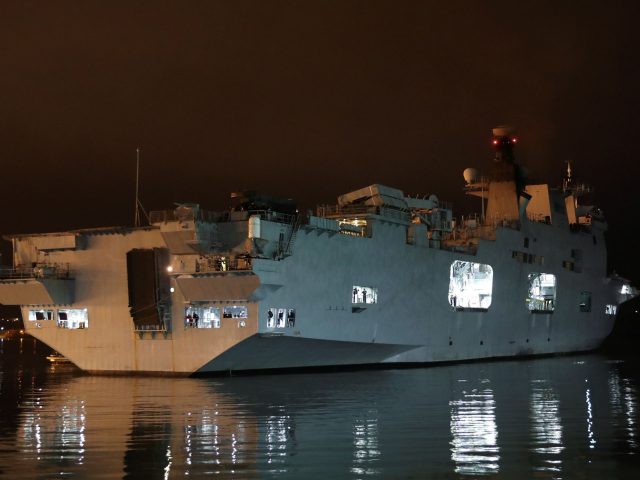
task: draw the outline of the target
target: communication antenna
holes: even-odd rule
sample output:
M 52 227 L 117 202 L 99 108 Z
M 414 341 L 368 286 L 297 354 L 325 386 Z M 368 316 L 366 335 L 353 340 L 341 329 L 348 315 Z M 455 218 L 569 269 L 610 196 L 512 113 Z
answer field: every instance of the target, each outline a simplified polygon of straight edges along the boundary
M 138 146 L 136 149 L 136 179 L 135 202 L 135 208 L 134 227 L 140 227 L 139 202 L 139 167 L 140 153 L 140 149 Z
M 571 161 L 568 160 L 564 162 L 568 165 L 567 166 L 566 173 L 563 179 L 563 191 L 567 191 L 572 187 L 573 179 L 572 174 Z
M 134 226 L 139 228 L 140 224 L 140 209 L 146 218 L 148 223 L 150 223 L 150 219 L 141 202 L 139 198 L 139 175 L 140 153 L 141 149 L 138 146 L 136 149 L 136 182 L 135 205 L 135 209 Z

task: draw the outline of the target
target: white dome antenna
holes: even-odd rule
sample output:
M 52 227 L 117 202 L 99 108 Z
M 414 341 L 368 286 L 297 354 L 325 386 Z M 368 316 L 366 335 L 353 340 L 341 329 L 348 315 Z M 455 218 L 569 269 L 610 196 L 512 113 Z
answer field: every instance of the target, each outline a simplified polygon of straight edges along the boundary
M 463 176 L 466 183 L 469 184 L 475 183 L 478 179 L 478 173 L 477 169 L 473 168 L 466 168 L 463 172 Z

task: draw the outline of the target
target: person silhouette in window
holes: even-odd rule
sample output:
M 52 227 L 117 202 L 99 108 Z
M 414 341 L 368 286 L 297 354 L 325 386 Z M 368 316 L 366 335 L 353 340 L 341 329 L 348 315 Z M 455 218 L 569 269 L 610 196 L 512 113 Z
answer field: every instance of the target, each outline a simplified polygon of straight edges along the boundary
M 359 292 L 357 288 L 355 287 L 354 286 L 353 293 L 353 303 L 357 303 L 357 297 Z

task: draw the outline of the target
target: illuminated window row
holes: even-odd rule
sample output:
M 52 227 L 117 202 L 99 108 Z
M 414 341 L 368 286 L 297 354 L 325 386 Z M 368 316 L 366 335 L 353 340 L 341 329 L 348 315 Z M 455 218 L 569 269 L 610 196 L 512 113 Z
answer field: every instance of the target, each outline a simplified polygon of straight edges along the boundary
M 448 296 L 449 303 L 455 310 L 487 311 L 491 305 L 492 297 L 492 289 L 493 271 L 490 265 L 457 260 L 453 262 L 450 268 L 450 282 Z M 557 289 L 557 281 L 555 275 L 547 273 L 529 273 L 527 294 L 525 301 L 528 310 L 533 313 L 553 313 L 556 307 Z M 588 291 L 581 291 L 579 301 L 579 312 L 590 313 L 592 309 L 592 293 Z M 606 315 L 615 315 L 617 309 L 615 305 L 605 305 L 605 311 Z
M 269 308 L 267 315 L 267 328 L 292 328 L 295 326 L 296 314 L 295 309 L 289 308 Z
M 35 321 L 54 320 L 54 310 L 29 310 L 28 317 L 28 321 Z
M 222 317 L 221 316 L 221 308 L 213 306 L 202 306 L 190 305 L 185 308 L 185 317 L 184 322 L 185 328 L 203 328 L 207 329 L 214 328 L 221 328 L 221 318 L 231 318 L 239 319 L 238 326 L 241 327 L 247 326 L 245 321 L 248 317 L 248 311 L 247 306 L 241 305 L 226 306 L 222 308 Z
M 55 319 L 59 328 L 76 329 L 83 329 L 88 328 L 88 308 L 80 308 L 78 309 L 39 309 L 29 310 L 28 315 L 28 320 L 37 322 L 42 321 L 50 321 Z

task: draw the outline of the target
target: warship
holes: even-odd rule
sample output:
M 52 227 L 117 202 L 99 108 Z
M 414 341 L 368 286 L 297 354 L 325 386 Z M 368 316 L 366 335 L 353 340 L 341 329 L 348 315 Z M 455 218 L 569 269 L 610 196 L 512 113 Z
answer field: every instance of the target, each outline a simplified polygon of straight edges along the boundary
M 335 205 L 319 205 L 315 212 L 299 213 L 294 202 L 253 192 L 232 194 L 233 207 L 221 212 L 205 211 L 197 204 L 182 203 L 169 210 L 150 212 L 148 226 L 91 228 L 52 233 L 7 235 L 13 247 L 13 266 L 0 272 L 0 303 L 20 306 L 26 331 L 83 370 L 95 373 L 140 373 L 182 375 L 205 373 L 320 367 L 417 364 L 588 351 L 597 348 L 613 329 L 618 306 L 636 295 L 636 291 L 626 279 L 607 273 L 606 220 L 597 207 L 580 203 L 590 189 L 574 180 L 569 166 L 561 187 L 529 183 L 524 169 L 515 162 L 514 147 L 517 140 L 510 126 L 492 129 L 495 155 L 486 178 L 470 167 L 464 171 L 465 193 L 480 198 L 481 214 L 454 218 L 451 206 L 434 195 L 410 196 L 396 188 L 375 184 L 339 196 Z

